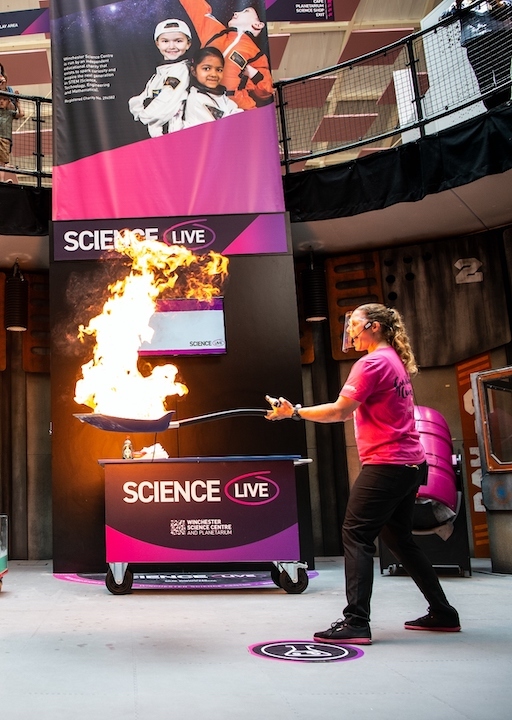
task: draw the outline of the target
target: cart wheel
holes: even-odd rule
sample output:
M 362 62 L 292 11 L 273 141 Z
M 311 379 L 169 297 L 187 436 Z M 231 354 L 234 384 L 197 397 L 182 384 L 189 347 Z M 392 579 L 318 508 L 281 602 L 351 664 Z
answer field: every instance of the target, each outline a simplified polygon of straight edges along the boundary
M 281 586 L 281 580 L 280 582 L 281 573 L 278 568 L 274 565 L 272 565 L 270 572 L 271 578 L 275 585 L 280 588 Z
M 109 568 L 106 575 L 105 583 L 108 590 L 113 594 L 118 595 L 122 595 L 131 593 L 132 586 L 133 582 L 133 575 L 131 571 L 127 569 L 125 572 L 122 583 L 118 585 L 115 580 L 111 569 Z
M 280 572 L 279 581 L 280 586 L 289 594 L 300 594 L 307 588 L 309 581 L 307 573 L 303 568 L 298 568 L 298 581 L 294 583 L 286 571 Z

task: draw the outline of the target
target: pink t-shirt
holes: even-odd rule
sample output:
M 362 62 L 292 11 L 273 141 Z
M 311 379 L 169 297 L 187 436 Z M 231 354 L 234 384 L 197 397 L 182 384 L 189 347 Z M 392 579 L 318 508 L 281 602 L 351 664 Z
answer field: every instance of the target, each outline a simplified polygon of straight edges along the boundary
M 392 347 L 384 347 L 374 351 L 360 358 L 353 366 L 346 382 L 340 392 L 342 396 L 353 399 L 361 403 L 354 414 L 356 441 L 361 464 L 419 464 L 425 460 L 425 453 L 415 426 L 414 413 L 413 392 L 410 378 L 399 356 Z

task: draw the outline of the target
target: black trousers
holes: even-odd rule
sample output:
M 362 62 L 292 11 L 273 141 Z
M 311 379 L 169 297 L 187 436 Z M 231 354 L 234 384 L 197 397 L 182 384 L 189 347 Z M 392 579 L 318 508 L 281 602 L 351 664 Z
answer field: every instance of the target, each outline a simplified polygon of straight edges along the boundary
M 394 555 L 414 581 L 428 602 L 431 611 L 443 614 L 453 612 L 444 593 L 436 573 L 426 555 L 415 542 L 412 535 L 413 513 L 417 490 L 426 473 L 426 463 L 420 466 L 380 465 L 365 465 L 350 492 L 342 533 L 345 557 L 345 572 L 347 605 L 344 610 L 344 617 L 357 623 L 370 622 L 370 603 L 373 585 L 373 557 L 376 549 L 375 540 L 379 534 Z
M 466 47 L 467 57 L 473 69 L 481 92 L 485 93 L 497 88 L 510 81 L 511 77 L 512 32 L 506 31 L 502 32 L 489 33 L 473 40 Z M 494 94 L 483 100 L 485 107 L 490 109 L 508 101 L 511 95 L 510 87 L 497 90 Z

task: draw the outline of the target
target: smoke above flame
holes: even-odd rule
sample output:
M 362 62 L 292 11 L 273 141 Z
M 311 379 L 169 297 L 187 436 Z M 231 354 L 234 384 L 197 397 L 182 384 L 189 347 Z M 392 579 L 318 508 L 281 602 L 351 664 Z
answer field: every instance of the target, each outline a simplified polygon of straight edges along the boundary
M 228 259 L 220 254 L 211 252 L 203 256 L 196 255 L 185 248 L 146 239 L 135 233 L 125 230 L 118 235 L 115 250 L 131 261 L 131 267 L 125 277 L 117 280 L 108 287 L 110 295 L 104 305 L 101 313 L 91 319 L 88 324 L 79 326 L 78 337 L 83 341 L 88 336 L 95 337 L 95 343 L 91 360 L 82 366 L 82 377 L 76 382 L 74 401 L 91 408 L 94 412 L 113 416 L 142 419 L 155 419 L 167 412 L 165 397 L 176 395 L 182 396 L 188 393 L 186 385 L 177 381 L 178 369 L 174 364 L 158 365 L 145 375 L 140 372 L 138 352 L 142 343 L 151 341 L 153 331 L 149 324 L 159 299 L 180 298 L 210 301 L 221 294 L 224 281 L 227 276 Z

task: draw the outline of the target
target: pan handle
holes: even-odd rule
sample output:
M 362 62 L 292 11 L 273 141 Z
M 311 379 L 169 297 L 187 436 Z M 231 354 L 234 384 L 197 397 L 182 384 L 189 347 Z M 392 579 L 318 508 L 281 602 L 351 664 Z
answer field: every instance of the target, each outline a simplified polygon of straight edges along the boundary
M 267 409 L 255 408 L 239 408 L 230 410 L 216 412 L 175 421 L 171 421 L 169 424 L 168 429 L 176 429 L 184 425 L 189 425 L 232 417 L 245 416 L 265 416 L 268 411 Z

